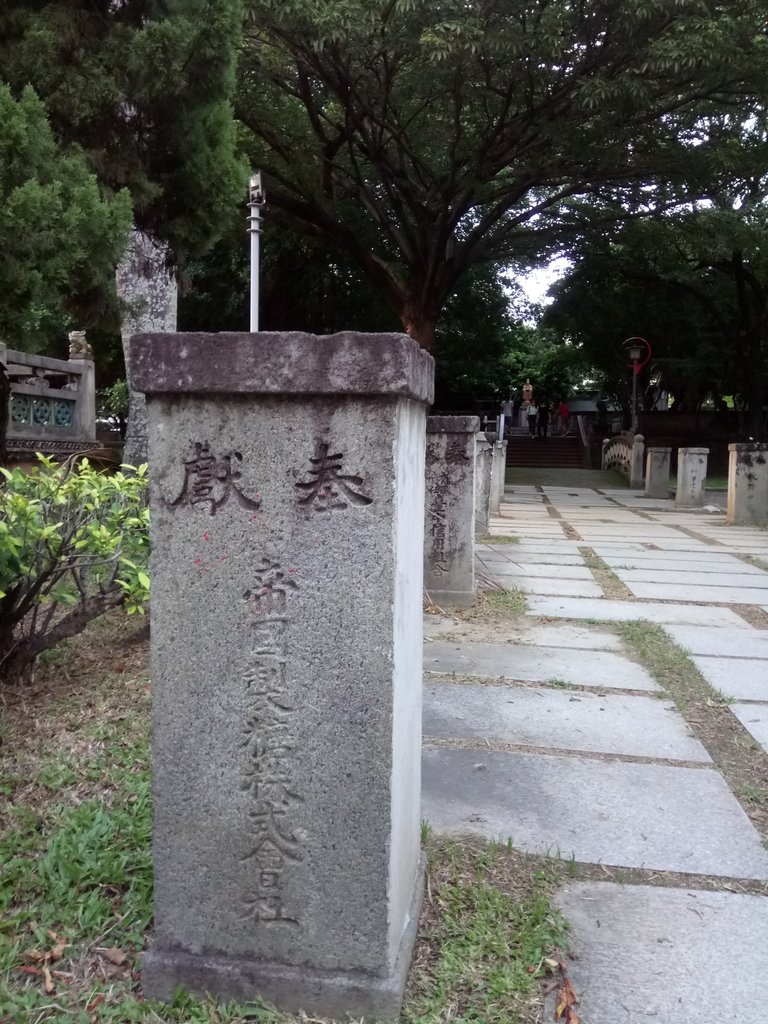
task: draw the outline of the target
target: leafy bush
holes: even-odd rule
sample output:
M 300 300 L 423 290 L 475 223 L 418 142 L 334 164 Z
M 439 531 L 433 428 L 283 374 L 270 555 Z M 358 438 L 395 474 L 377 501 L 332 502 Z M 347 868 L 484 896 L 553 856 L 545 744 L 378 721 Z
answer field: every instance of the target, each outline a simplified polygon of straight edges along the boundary
M 85 458 L 77 464 L 57 464 L 38 454 L 40 466 L 30 473 L 0 468 L 4 480 L 0 480 L 0 678 L 17 678 L 29 670 L 37 656 L 63 639 L 78 634 L 89 621 L 118 605 L 125 605 L 129 613 L 142 613 L 150 595 L 147 571 L 149 513 L 146 504 L 146 467 L 107 475 L 93 468 Z

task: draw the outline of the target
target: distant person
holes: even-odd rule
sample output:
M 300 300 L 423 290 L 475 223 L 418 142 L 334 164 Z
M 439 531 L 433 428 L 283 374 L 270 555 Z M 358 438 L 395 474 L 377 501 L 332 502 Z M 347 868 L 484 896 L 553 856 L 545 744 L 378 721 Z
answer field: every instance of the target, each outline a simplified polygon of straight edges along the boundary
M 540 405 L 538 409 L 537 429 L 539 438 L 546 439 L 550 421 L 550 410 L 545 400 Z
M 537 421 L 539 409 L 538 408 L 532 399 L 527 408 L 527 416 L 529 432 L 532 438 L 536 438 Z
M 561 399 L 559 403 L 558 410 L 560 434 L 568 435 L 570 415 L 570 409 L 564 399 Z

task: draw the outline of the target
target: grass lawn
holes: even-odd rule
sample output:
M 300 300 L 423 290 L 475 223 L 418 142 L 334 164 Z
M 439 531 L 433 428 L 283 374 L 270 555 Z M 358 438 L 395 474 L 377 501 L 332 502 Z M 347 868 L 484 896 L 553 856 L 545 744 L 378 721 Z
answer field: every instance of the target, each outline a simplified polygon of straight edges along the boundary
M 229 1024 L 245 1021 L 287 1024 L 311 1019 L 284 1016 L 260 1003 L 223 1006 L 179 994 L 171 1006 L 143 999 L 140 981 L 140 955 L 151 940 L 152 911 L 147 646 L 141 623 L 114 613 L 92 624 L 87 633 L 55 650 L 39 668 L 34 681 L 22 690 L 0 690 L 0 1019 L 1 1024 L 115 1024 L 119 1022 Z M 558 984 L 549 974 L 559 970 L 550 955 L 565 943 L 564 922 L 551 906 L 550 897 L 564 869 L 558 861 L 523 856 L 507 846 L 436 839 L 424 827 L 429 863 L 427 891 L 402 1020 L 408 1024 L 436 1024 L 449 1021 L 491 1024 L 534 1024 L 543 1020 L 543 987 Z

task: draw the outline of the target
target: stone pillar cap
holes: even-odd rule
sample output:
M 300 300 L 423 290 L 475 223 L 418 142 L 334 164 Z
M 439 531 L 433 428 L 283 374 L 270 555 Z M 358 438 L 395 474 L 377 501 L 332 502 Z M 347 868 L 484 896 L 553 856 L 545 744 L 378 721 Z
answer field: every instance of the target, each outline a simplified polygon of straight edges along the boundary
M 428 416 L 426 422 L 426 429 L 427 433 L 477 433 L 480 429 L 480 419 L 476 416 Z
M 679 453 L 687 454 L 708 455 L 709 453 L 709 448 L 703 447 L 681 447 L 678 449 Z
M 768 442 L 748 442 L 744 443 L 729 443 L 729 451 L 742 452 L 764 452 L 768 451 Z
M 659 452 L 662 453 L 671 453 L 672 448 L 668 446 L 650 446 L 645 450 L 649 453 Z
M 639 442 L 645 441 L 644 440 L 644 435 L 640 434 L 636 434 L 635 436 L 634 434 L 634 441 Z
M 434 396 L 434 359 L 410 337 L 399 333 L 372 334 L 345 332 L 329 335 L 316 335 L 300 332 L 274 332 L 244 333 L 224 332 L 220 333 L 162 333 L 138 334 L 131 338 L 129 350 L 130 377 L 136 390 L 149 394 L 182 394 L 339 395 L 400 396 L 431 404 Z

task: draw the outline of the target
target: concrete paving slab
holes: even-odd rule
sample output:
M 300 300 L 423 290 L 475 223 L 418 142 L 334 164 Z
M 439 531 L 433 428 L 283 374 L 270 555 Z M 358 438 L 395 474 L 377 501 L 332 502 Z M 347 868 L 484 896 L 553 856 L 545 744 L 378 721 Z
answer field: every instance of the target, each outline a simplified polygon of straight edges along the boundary
M 765 978 L 768 968 L 768 898 L 750 894 L 636 886 L 622 886 L 606 882 L 569 883 L 555 898 L 555 903 L 571 925 L 570 942 L 575 958 L 569 962 L 569 975 L 580 1000 L 578 1012 L 585 1024 L 749 1024 L 766 1019 Z M 547 1014 L 547 1019 L 554 1019 L 554 995 Z
M 602 599 L 561 598 L 531 595 L 527 600 L 530 615 L 579 619 L 593 619 L 597 621 L 638 621 L 644 619 L 649 622 L 678 624 L 692 624 L 714 626 L 727 626 L 750 629 L 749 625 L 730 609 L 680 604 L 652 604 L 637 602 Z
M 518 544 L 505 545 L 510 549 L 510 554 L 506 561 L 513 561 L 518 564 L 531 566 L 542 565 L 583 566 L 583 557 L 576 553 L 544 552 L 535 552 L 521 548 Z M 484 561 L 489 561 L 484 547 L 478 546 L 476 550 L 476 556 Z M 494 559 L 501 556 L 494 555 Z
M 510 838 L 516 847 L 527 852 L 557 854 L 584 862 L 672 871 L 768 879 L 768 853 L 751 823 L 720 775 L 715 770 L 602 761 L 574 756 L 563 757 L 502 752 L 472 748 L 425 747 L 423 753 L 423 816 L 438 833 L 478 835 L 503 840 Z
M 731 572 L 727 575 L 710 573 L 704 563 L 698 571 L 671 571 L 667 569 L 648 567 L 628 570 L 619 565 L 615 570 L 622 580 L 628 583 L 652 583 L 664 588 L 668 585 L 680 587 L 702 586 L 708 588 L 712 586 L 723 586 L 729 589 L 738 588 L 768 590 L 768 573 L 751 573 L 753 574 Z
M 768 659 L 768 630 L 712 628 L 696 626 L 670 625 L 665 627 L 666 631 L 675 642 L 693 654 L 723 657 Z
M 737 703 L 730 706 L 731 711 L 756 741 L 768 752 L 768 706 L 756 704 L 741 704 Z
M 748 700 L 768 701 L 768 659 L 736 659 L 694 655 L 692 659 L 709 684 L 726 696 L 739 700 Z
M 649 572 L 658 569 L 665 572 L 686 573 L 693 571 L 701 571 L 713 577 L 728 575 L 733 576 L 736 572 L 741 577 L 765 576 L 765 571 L 730 556 L 715 559 L 705 555 L 697 555 L 695 560 L 686 560 L 675 558 L 669 553 L 658 553 L 658 555 L 649 552 L 648 555 L 632 554 L 616 555 L 608 552 L 600 556 L 611 568 L 630 570 L 642 570 Z M 712 585 L 717 584 L 718 580 L 713 578 Z
M 759 604 L 766 599 L 766 591 L 760 588 L 746 587 L 702 586 L 680 584 L 657 584 L 626 581 L 626 585 L 636 598 L 686 602 L 702 602 L 732 604 Z
M 528 624 L 526 619 L 527 628 L 525 633 L 516 640 L 520 643 L 545 647 L 568 648 L 592 650 L 609 650 L 618 651 L 622 649 L 621 640 L 616 634 L 567 624 L 539 625 Z
M 541 648 L 507 644 L 432 642 L 424 648 L 424 671 L 448 675 L 473 676 L 494 679 L 505 679 L 544 683 L 554 679 L 580 686 L 600 686 L 616 689 L 658 690 L 657 684 L 643 667 L 615 653 L 607 651 L 560 650 L 552 647 Z
M 532 578 L 548 578 L 568 580 L 581 580 L 595 582 L 592 573 L 585 565 L 571 565 L 544 563 L 534 566 L 529 563 L 517 563 L 512 560 L 503 565 L 496 563 L 498 570 L 508 576 L 528 580 Z
M 602 597 L 603 592 L 599 585 L 594 579 L 590 581 L 539 577 L 535 575 L 527 577 L 496 574 L 501 582 L 508 581 L 516 586 L 527 594 L 590 598 L 598 599 Z
M 428 737 L 496 742 L 556 749 L 605 753 L 708 763 L 711 758 L 670 702 L 656 698 L 620 694 L 600 695 L 521 687 L 450 683 L 425 683 L 423 731 L 427 743 Z

